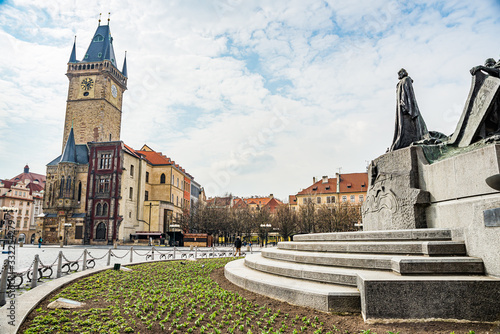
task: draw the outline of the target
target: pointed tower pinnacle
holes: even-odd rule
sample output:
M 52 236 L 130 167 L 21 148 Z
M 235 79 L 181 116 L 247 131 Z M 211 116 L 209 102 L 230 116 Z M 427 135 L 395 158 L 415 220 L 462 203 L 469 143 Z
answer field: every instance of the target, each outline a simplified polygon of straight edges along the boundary
M 125 50 L 124 64 L 123 62 L 122 74 L 126 77 L 128 78 L 127 68 L 126 53 L 127 53 Z
M 75 36 L 74 43 L 70 57 L 69 62 L 70 63 L 75 63 L 77 62 L 76 57 L 76 34 Z
M 76 147 L 73 129 L 73 127 L 71 127 L 70 133 L 66 142 L 66 144 L 63 153 L 61 157 L 60 162 L 70 162 L 75 163 L 77 162 L 76 157 Z

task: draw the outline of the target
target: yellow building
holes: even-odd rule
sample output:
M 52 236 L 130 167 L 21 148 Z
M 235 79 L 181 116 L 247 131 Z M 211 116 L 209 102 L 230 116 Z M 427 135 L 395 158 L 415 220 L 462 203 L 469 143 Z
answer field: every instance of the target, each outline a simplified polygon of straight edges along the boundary
M 328 178 L 328 176 L 324 176 L 318 180 L 314 177 L 312 185 L 296 194 L 289 197 L 289 205 L 296 211 L 303 205 L 310 201 L 317 205 L 326 204 L 337 204 L 343 202 L 348 202 L 352 204 L 360 204 L 366 199 L 366 195 L 368 183 L 368 177 L 367 173 L 359 173 L 341 174 L 337 173 L 335 178 Z

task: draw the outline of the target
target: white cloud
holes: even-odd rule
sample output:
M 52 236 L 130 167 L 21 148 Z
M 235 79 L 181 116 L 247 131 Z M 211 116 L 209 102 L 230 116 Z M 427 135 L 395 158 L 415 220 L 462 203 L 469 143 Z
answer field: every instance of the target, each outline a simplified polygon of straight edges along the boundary
M 274 194 L 283 199 L 309 185 L 312 176 L 333 175 L 342 166 L 342 172 L 362 172 L 368 161 L 385 152 L 393 137 L 397 71 L 404 66 L 412 76 L 420 108 L 429 128 L 449 134 L 454 130 L 469 89 L 470 79 L 469 68 L 483 62 L 486 57 L 500 57 L 497 39 L 499 6 L 493 1 L 474 3 L 435 1 L 402 4 L 395 1 L 361 1 L 347 2 L 236 0 L 145 2 L 112 0 L 106 3 L 87 1 L 84 8 L 75 1 L 18 0 L 0 6 L 0 42 L 9 51 L 0 53 L 0 129 L 4 135 L 0 139 L 0 177 L 8 178 L 18 174 L 25 163 L 29 163 L 32 171 L 43 173 L 45 164 L 60 154 L 68 80 L 64 77 L 74 35 L 77 35 L 77 58 L 81 59 L 95 30 L 99 12 L 103 13 L 102 24 L 106 24 L 109 10 L 115 50 L 120 70 L 126 49 L 129 79 L 124 99 L 121 137 L 128 144 L 138 149 L 145 143 L 173 158 L 200 182 L 219 194 L 230 192 L 239 195 Z

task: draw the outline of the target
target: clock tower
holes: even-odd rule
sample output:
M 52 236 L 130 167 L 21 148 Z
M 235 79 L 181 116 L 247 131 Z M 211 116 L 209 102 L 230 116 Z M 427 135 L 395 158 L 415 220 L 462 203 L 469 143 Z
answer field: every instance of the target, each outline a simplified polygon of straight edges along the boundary
M 108 25 L 99 25 L 85 54 L 81 61 L 76 60 L 76 40 L 73 46 L 66 74 L 69 79 L 69 84 L 63 141 L 63 149 L 73 127 L 75 144 L 85 144 L 89 142 L 103 142 L 120 140 L 123 93 L 127 88 L 127 74 L 126 57 L 124 61 L 122 71 L 118 70 L 113 46 L 113 42 L 108 21 Z

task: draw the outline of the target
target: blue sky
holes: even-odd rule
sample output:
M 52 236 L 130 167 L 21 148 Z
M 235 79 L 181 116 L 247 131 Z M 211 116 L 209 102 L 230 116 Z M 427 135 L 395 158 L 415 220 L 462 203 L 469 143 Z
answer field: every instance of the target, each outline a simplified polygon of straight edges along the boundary
M 145 143 L 179 162 L 213 196 L 229 192 L 241 196 L 274 194 L 283 199 L 310 185 L 314 176 L 334 176 L 336 172 L 363 172 L 369 161 L 384 153 L 393 138 L 395 111 L 395 88 L 398 70 L 404 66 L 412 77 L 419 106 L 429 129 L 452 134 L 460 116 L 470 85 L 469 69 L 490 57 L 499 58 L 500 1 L 414 1 L 402 3 L 395 1 L 275 1 L 223 0 L 201 1 L 86 1 L 85 5 L 76 1 L 0 1 L 0 118 L 0 178 L 10 178 L 18 174 L 27 162 L 33 172 L 45 173 L 45 165 L 61 152 L 68 83 L 65 73 L 75 34 L 77 38 L 77 59 L 81 59 L 96 29 L 99 12 L 105 25 L 110 11 L 116 57 L 120 68 L 126 50 L 129 79 L 124 99 L 121 140 L 138 150 Z

